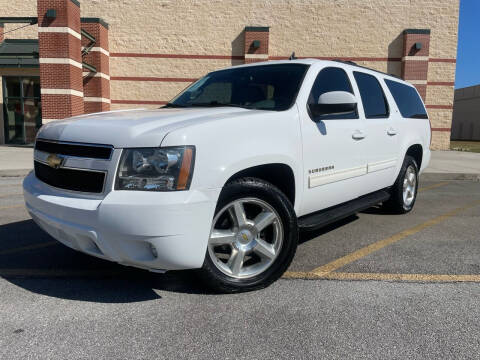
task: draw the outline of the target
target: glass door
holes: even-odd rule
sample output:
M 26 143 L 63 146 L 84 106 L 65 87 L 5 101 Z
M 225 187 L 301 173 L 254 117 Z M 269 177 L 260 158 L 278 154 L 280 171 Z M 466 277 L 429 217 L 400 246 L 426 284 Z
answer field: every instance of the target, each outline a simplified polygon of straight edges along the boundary
M 4 115 L 5 141 L 8 144 L 30 144 L 34 142 L 36 133 L 42 124 L 41 115 L 40 77 L 29 77 L 5 76 L 3 79 Z

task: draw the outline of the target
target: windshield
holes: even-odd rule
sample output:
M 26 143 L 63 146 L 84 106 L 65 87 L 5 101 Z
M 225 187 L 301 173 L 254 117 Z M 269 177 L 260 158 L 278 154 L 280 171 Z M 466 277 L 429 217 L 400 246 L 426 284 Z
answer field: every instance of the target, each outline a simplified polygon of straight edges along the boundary
M 294 103 L 302 81 L 309 65 L 295 63 L 297 64 L 279 64 L 232 68 L 210 73 L 187 88 L 174 98 L 166 107 L 225 106 L 232 106 L 256 109 L 281 111 L 290 108 Z

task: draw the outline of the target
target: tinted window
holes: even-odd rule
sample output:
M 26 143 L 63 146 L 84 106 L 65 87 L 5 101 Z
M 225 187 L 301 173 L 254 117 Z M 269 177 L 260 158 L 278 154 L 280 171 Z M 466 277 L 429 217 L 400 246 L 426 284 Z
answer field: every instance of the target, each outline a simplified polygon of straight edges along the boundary
M 424 106 L 418 94 L 414 88 L 410 86 L 394 81 L 385 79 L 385 82 L 391 93 L 403 117 L 408 118 L 420 118 L 427 119 L 428 117 Z
M 273 110 L 285 110 L 291 107 L 294 103 L 305 74 L 309 66 L 305 64 L 280 64 L 276 65 L 264 65 L 234 68 L 213 72 L 202 78 L 177 95 L 167 106 L 186 107 L 196 107 L 235 106 L 254 109 Z
M 321 70 L 316 79 L 309 96 L 309 104 L 318 102 L 319 97 L 324 93 L 334 91 L 345 91 L 353 94 L 352 86 L 346 73 L 343 69 L 334 67 L 328 67 Z M 358 118 L 357 111 L 348 114 L 330 115 L 325 115 L 320 118 L 321 120 L 328 119 L 347 119 Z
M 358 86 L 360 93 L 366 118 L 387 118 L 389 113 L 388 109 L 388 105 L 382 89 L 376 77 L 365 73 L 358 72 L 354 72 L 354 76 Z

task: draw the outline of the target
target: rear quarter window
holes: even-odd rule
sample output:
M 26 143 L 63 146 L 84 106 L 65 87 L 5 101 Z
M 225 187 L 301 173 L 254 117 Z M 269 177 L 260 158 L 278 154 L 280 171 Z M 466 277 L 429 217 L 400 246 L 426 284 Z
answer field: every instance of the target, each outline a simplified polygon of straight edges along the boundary
M 428 116 L 422 101 L 416 90 L 412 87 L 392 80 L 385 79 L 385 82 L 394 99 L 401 114 L 405 118 L 411 118 L 428 119 Z

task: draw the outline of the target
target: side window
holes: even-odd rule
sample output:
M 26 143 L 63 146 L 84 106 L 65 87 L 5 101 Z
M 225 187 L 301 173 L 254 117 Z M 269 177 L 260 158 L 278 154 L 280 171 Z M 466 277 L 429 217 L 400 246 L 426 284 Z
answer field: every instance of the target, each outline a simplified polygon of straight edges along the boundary
M 345 91 L 354 94 L 348 77 L 346 73 L 343 69 L 335 67 L 327 67 L 320 71 L 313 85 L 308 101 L 308 104 L 317 103 L 320 96 L 324 93 L 332 91 Z M 331 115 L 325 115 L 320 118 L 320 120 L 333 119 L 354 119 L 358 118 L 358 113 L 355 111 L 347 114 Z
M 385 79 L 385 82 L 391 93 L 400 111 L 401 115 L 405 118 L 413 118 L 428 119 L 428 117 L 424 105 L 417 92 L 413 87 L 391 80 Z
M 388 104 L 380 84 L 374 76 L 361 72 L 354 72 L 354 76 L 358 86 L 360 93 L 366 118 L 388 118 L 389 114 Z

